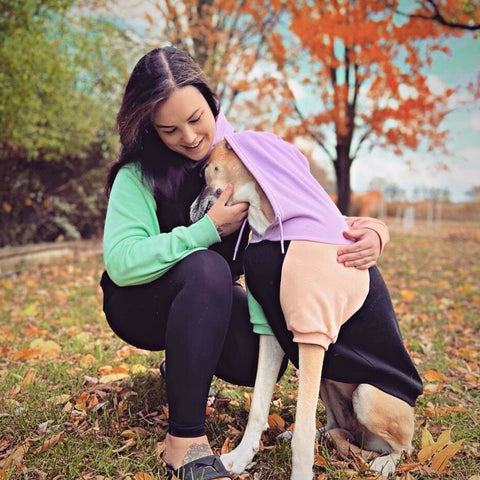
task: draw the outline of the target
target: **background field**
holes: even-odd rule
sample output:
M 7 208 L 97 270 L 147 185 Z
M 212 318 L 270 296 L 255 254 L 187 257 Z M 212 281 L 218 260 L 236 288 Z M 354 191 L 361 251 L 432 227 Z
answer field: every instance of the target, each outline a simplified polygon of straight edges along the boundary
M 101 256 L 89 255 L 39 267 L 26 268 L 20 274 L 0 279 L 0 466 L 0 479 L 127 479 L 144 480 L 164 478 L 162 454 L 168 412 L 164 383 L 157 368 L 163 354 L 146 352 L 126 345 L 113 335 L 103 317 L 101 292 L 97 284 L 103 268 Z M 480 384 L 479 354 L 480 348 L 480 252 L 479 223 L 447 222 L 437 225 L 416 223 L 415 234 L 405 232 L 391 219 L 392 240 L 381 259 L 380 267 L 390 289 L 407 346 L 424 380 L 425 394 L 419 399 L 416 418 L 417 424 L 413 455 L 404 459 L 398 470 L 398 479 L 480 479 L 480 428 L 479 424 Z M 271 428 L 264 434 L 255 465 L 241 479 L 283 479 L 289 476 L 290 445 L 276 443 L 276 434 L 290 427 L 293 421 L 297 378 L 291 367 L 276 389 L 270 420 Z M 217 405 L 208 412 L 208 431 L 216 451 L 227 451 L 237 444 L 245 425 L 251 389 L 237 388 L 216 380 L 214 386 L 219 395 Z M 318 445 L 315 472 L 318 479 L 373 478 L 357 458 L 342 459 L 321 439 Z M 326 419 L 320 403 L 317 417 L 320 425 Z

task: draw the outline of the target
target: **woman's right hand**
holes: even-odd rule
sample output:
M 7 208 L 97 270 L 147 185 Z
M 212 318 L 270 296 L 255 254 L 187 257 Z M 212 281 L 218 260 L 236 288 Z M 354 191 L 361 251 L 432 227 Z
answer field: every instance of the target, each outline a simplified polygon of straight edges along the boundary
M 239 229 L 242 223 L 247 216 L 249 204 L 245 202 L 238 203 L 234 205 L 226 205 L 233 193 L 233 185 L 228 185 L 211 208 L 208 210 L 207 214 L 214 224 L 220 236 L 221 237 L 225 237 Z

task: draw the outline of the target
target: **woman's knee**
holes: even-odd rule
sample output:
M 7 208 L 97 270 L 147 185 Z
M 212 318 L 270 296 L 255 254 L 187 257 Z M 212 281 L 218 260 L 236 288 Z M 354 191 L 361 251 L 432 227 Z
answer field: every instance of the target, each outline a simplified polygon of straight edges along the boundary
M 223 290 L 231 296 L 232 280 L 232 275 L 228 264 L 224 258 L 216 252 L 208 250 L 203 250 L 192 253 L 182 261 L 182 270 L 185 276 L 184 279 L 185 284 L 192 285 L 200 288 L 204 294 L 212 293 L 219 295 Z

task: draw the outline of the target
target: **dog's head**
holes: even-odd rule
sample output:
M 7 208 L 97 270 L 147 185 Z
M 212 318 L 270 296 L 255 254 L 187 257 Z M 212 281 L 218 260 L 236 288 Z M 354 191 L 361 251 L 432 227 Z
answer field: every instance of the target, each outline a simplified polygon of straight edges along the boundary
M 227 142 L 223 140 L 214 147 L 204 167 L 205 186 L 190 208 L 190 217 L 193 222 L 197 221 L 205 215 L 221 194 L 228 184 L 232 184 L 234 188 L 234 193 L 229 203 L 233 203 L 241 201 L 248 201 L 248 199 L 240 199 L 235 197 L 235 193 L 241 185 L 253 181 L 253 177 Z

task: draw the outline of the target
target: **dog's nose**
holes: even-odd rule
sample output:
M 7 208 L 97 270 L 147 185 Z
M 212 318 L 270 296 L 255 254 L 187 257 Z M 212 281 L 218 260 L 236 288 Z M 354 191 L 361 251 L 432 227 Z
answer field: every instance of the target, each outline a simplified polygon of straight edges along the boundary
M 218 188 L 215 192 L 216 197 L 218 198 L 222 193 L 222 189 Z

